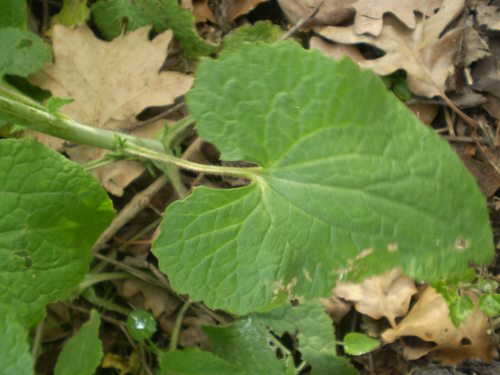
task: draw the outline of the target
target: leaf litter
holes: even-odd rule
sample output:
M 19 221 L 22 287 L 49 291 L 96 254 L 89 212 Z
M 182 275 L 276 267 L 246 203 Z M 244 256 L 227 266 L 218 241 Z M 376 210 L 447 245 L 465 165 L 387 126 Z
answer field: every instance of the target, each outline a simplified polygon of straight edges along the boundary
M 414 94 L 429 98 L 449 90 L 449 80 L 464 73 L 460 69 L 469 69 L 471 80 L 467 80 L 465 85 L 486 98 L 483 107 L 491 117 L 499 121 L 497 85 L 500 81 L 498 52 L 496 48 L 498 40 L 498 4 L 474 3 L 479 30 L 469 44 L 474 45 L 474 41 L 486 40 L 488 53 L 476 55 L 469 48 L 464 56 L 469 59 L 463 66 L 457 66 L 456 51 L 452 51 L 468 31 L 461 30 L 464 1 L 432 1 L 438 11 L 435 15 L 419 2 L 363 1 L 327 1 L 316 16 L 317 34 L 313 40 L 321 49 L 347 47 L 361 65 L 371 68 L 381 75 L 402 68 L 408 75 L 408 85 Z M 83 68 L 71 73 L 71 66 L 80 66 L 70 58 L 67 66 L 58 65 L 57 45 L 66 41 L 68 49 L 72 45 L 92 47 L 81 56 L 91 56 L 102 42 L 87 30 L 87 38 L 72 41 L 69 29 L 61 33 L 53 39 L 55 63 L 41 74 L 51 74 L 54 80 L 45 78 L 54 96 L 75 99 L 75 103 L 62 107 L 60 111 L 82 122 L 111 129 L 128 129 L 137 123 L 136 117 L 144 108 L 169 104 L 188 90 L 191 84 L 191 77 L 175 73 L 159 72 L 171 39 L 170 32 L 161 33 L 150 42 L 147 37 L 149 28 L 137 29 L 141 36 L 113 49 L 111 41 L 103 54 L 85 63 Z M 339 283 L 327 307 L 335 317 L 336 326 L 349 320 L 349 301 L 354 304 L 357 312 L 378 320 L 385 318 L 390 324 L 380 337 L 397 349 L 401 348 L 406 359 L 420 358 L 427 355 L 445 364 L 453 364 L 464 358 L 477 358 L 487 361 L 495 357 L 494 344 L 486 333 L 490 327 L 483 313 L 476 309 L 463 326 L 455 328 L 449 319 L 447 306 L 441 296 L 428 287 L 418 292 L 414 282 L 401 274 L 397 269 L 359 284 Z M 162 329 L 167 335 L 171 335 L 179 302 L 164 296 L 164 292 L 136 279 L 132 279 L 126 292 L 120 291 L 121 298 L 138 307 L 148 308 L 156 312 Z M 179 341 L 182 346 L 199 346 L 208 349 L 208 342 L 199 329 L 201 324 L 214 324 L 215 320 L 208 315 L 191 311 L 183 326 L 184 335 Z M 120 49 L 127 50 L 136 45 L 141 47 L 135 55 L 147 56 L 156 63 L 149 73 L 139 73 L 137 68 L 127 73 L 120 71 L 120 65 L 128 59 L 121 56 Z M 120 194 L 144 169 L 132 173 L 128 165 L 116 175 L 126 174 L 125 179 L 114 177 L 115 171 L 102 172 L 102 181 L 113 194 Z M 151 81 L 154 88 L 132 104 L 119 100 L 124 78 L 136 80 L 139 87 L 150 89 Z M 284 12 L 294 25 L 316 2 L 305 0 L 295 2 L 279 0 Z M 55 142 L 52 147 L 63 151 L 79 162 L 88 162 L 99 155 L 96 151 Z M 198 22 L 218 22 L 205 1 L 192 1 L 192 8 Z M 79 87 L 66 87 L 61 82 L 100 81 L 112 82 L 110 90 L 100 86 L 95 90 L 79 93 Z M 383 49 L 386 55 L 378 59 L 367 60 L 358 46 L 360 42 Z M 164 77 L 179 75 L 180 79 L 163 93 L 156 83 Z M 451 136 L 469 136 L 470 132 L 460 133 L 465 125 L 456 119 L 453 126 L 458 132 Z M 114 67 L 101 74 L 100 79 L 92 76 L 105 62 Z M 468 148 L 467 157 L 483 165 L 487 162 Z M 204 18 L 197 16 L 197 7 L 208 9 L 212 14 Z M 416 337 L 429 344 L 413 346 L 408 337 Z M 234 16 L 227 8 L 226 13 L 232 23 L 247 12 Z M 153 124 L 148 134 L 154 135 L 164 124 Z M 247 6 L 249 10 L 262 1 L 247 1 L 242 7 Z M 476 173 L 477 178 L 493 174 L 491 170 Z M 400 48 L 414 47 L 410 54 L 401 54 Z M 495 185 L 489 188 L 487 195 L 492 196 L 499 187 Z M 118 42 L 136 33 L 131 32 L 117 37 Z M 86 104 L 79 108 L 73 94 Z M 354 20 L 351 26 L 338 25 L 350 19 Z M 188 186 L 193 182 L 193 178 L 183 177 Z M 82 77 L 74 78 L 72 74 L 82 73 Z M 128 357 L 122 356 L 118 361 L 124 362 Z M 35 76 L 32 81 L 37 83 L 40 77 Z M 154 44 L 155 48 L 148 48 L 147 44 Z M 108 60 L 113 55 L 121 57 Z M 289 8 L 295 6 L 295 14 Z M 210 162 L 218 162 L 209 156 Z M 60 55 L 59 61 L 67 59 Z M 337 28 L 334 35 L 332 26 Z
M 100 41 L 86 25 L 72 30 L 60 25 L 55 25 L 52 36 L 55 61 L 30 78 L 31 82 L 51 92 L 53 96 L 73 99 L 73 102 L 60 108 L 60 112 L 71 117 L 80 122 L 99 128 L 117 131 L 129 132 L 136 135 L 151 137 L 160 132 L 164 125 L 163 120 L 143 127 L 134 127 L 138 124 L 137 116 L 147 107 L 157 107 L 174 103 L 175 99 L 185 94 L 192 84 L 192 77 L 176 72 L 160 71 L 167 54 L 168 46 L 172 39 L 172 32 L 167 30 L 150 41 L 148 35 L 151 27 L 147 26 L 118 37 L 110 42 Z M 115 195 L 122 195 L 124 188 L 145 170 L 139 163 L 128 161 L 119 161 L 98 169 L 93 172 L 109 192 Z M 84 164 L 102 157 L 107 152 L 93 147 L 68 145 L 61 140 L 50 136 L 32 133 L 35 138 L 54 149 L 66 152 L 72 160 Z

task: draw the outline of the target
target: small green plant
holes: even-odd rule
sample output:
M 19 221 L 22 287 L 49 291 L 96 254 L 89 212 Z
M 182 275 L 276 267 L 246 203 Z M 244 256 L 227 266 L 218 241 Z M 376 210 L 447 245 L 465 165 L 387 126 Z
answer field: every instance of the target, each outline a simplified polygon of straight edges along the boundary
M 161 271 L 167 275 L 174 289 L 215 309 L 222 309 L 242 318 L 227 326 L 203 328 L 212 345 L 212 352 L 189 350 L 158 353 L 161 373 L 203 374 L 298 373 L 310 365 L 314 374 L 356 373 L 345 359 L 336 355 L 334 330 L 317 297 L 328 296 L 337 280 L 359 279 L 397 266 L 420 281 L 461 280 L 470 263 L 488 264 L 494 252 L 485 201 L 474 180 L 448 145 L 424 125 L 389 92 L 379 78 L 348 60 L 337 63 L 316 52 L 306 51 L 293 41 L 274 44 L 249 44 L 215 59 L 204 59 L 198 67 L 195 84 L 186 99 L 200 136 L 220 149 L 222 160 L 251 162 L 254 166 L 246 168 L 202 165 L 172 157 L 171 144 L 92 128 L 58 114 L 53 104 L 50 110 L 0 86 L 0 119 L 75 142 L 109 149 L 121 154 L 174 165 L 191 171 L 247 178 L 249 185 L 222 191 L 199 186 L 189 197 L 171 204 L 164 213 L 160 235 L 152 247 Z M 17 343 L 1 354 L 0 365 L 20 374 L 30 373 L 32 365 L 27 354 L 26 330 L 41 320 L 47 303 L 68 298 L 86 274 L 92 258 L 89 249 L 113 217 L 111 202 L 97 182 L 80 167 L 29 139 L 0 140 L 0 302 L 2 311 L 0 325 L 0 347 L 6 338 L 16 336 Z M 78 350 L 79 342 L 95 342 L 100 321 L 98 313 L 92 313 L 90 321 L 71 342 L 58 369 L 62 369 L 70 350 Z M 379 345 L 365 337 L 346 336 L 346 351 L 359 355 Z M 300 361 L 278 338 L 287 333 L 297 336 Z M 92 363 L 82 365 L 90 375 L 100 354 L 92 354 Z M 131 336 L 140 341 L 151 337 L 149 332 Z M 104 10 L 93 7 L 94 17 Z M 293 296 L 299 306 L 288 303 Z M 492 306 L 497 300 L 482 302 Z M 121 4 L 115 1 L 97 4 Z

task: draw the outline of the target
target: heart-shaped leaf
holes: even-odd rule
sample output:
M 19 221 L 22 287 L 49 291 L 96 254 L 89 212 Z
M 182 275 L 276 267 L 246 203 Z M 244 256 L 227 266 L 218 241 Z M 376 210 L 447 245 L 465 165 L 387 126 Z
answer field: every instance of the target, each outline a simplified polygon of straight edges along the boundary
M 188 105 L 197 122 L 197 128 L 201 137 L 217 146 L 225 160 L 246 160 L 262 168 L 259 172 L 249 171 L 252 181 L 248 186 L 223 191 L 201 187 L 185 200 L 174 203 L 166 211 L 159 236 L 153 250 L 175 289 L 211 306 L 242 314 L 265 307 L 283 290 L 308 297 L 328 295 L 336 280 L 343 275 L 362 277 L 400 266 L 407 275 L 429 281 L 446 277 L 459 279 L 470 262 L 485 263 L 493 256 L 492 237 L 485 201 L 472 177 L 448 145 L 423 124 L 386 89 L 380 79 L 370 72 L 362 70 L 348 59 L 338 63 L 315 52 L 305 51 L 294 42 L 244 46 L 236 53 L 226 55 L 217 60 L 206 59 L 200 64 L 194 89 L 188 94 Z

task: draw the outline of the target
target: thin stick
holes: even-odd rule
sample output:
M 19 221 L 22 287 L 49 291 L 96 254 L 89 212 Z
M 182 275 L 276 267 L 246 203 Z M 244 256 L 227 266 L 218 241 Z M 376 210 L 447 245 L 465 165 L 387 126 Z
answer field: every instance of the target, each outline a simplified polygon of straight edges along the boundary
M 276 41 L 280 42 L 278 41 L 283 41 L 287 39 L 297 32 L 300 29 L 319 12 L 320 9 L 323 5 L 325 1 L 326 0 L 322 0 L 319 4 L 314 7 L 309 13 L 304 16 L 291 28 Z
M 134 196 L 123 208 L 112 222 L 100 236 L 94 245 L 93 250 L 95 252 L 101 248 L 127 223 L 148 205 L 152 197 L 164 187 L 168 181 L 166 177 L 163 175 L 158 178 L 144 190 Z

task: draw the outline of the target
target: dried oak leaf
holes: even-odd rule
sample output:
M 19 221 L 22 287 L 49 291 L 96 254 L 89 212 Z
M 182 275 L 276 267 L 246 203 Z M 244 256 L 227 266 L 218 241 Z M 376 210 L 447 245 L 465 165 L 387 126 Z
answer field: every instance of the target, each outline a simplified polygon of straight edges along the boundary
M 373 70 L 380 75 L 387 75 L 399 69 L 404 69 L 407 73 L 407 83 L 409 87 L 415 94 L 427 97 L 432 97 L 437 95 L 444 96 L 446 78 L 454 71 L 453 60 L 455 50 L 463 35 L 463 29 L 459 23 L 453 29 L 446 31 L 447 26 L 461 14 L 465 5 L 463 0 L 445 0 L 438 13 L 428 18 L 418 17 L 414 30 L 408 29 L 393 17 L 386 17 L 382 31 L 379 36 L 375 37 L 370 35 L 357 35 L 354 26 L 342 27 L 319 27 L 314 30 L 327 39 L 337 43 L 352 44 L 366 43 L 384 51 L 385 55 L 375 59 L 362 61 L 359 65 Z
M 403 316 L 408 312 L 409 304 L 412 297 L 417 292 L 413 280 L 403 275 L 401 269 L 394 269 L 381 275 L 368 278 L 360 284 L 352 283 L 338 283 L 334 291 L 334 295 L 340 298 L 353 302 L 357 311 L 374 319 L 380 319 L 385 316 L 389 321 L 392 327 L 396 326 L 395 317 Z
M 410 346 L 408 342 L 404 346 L 403 353 L 407 359 L 414 360 L 432 352 L 436 358 L 446 365 L 451 365 L 468 358 L 475 358 L 490 362 L 496 355 L 496 350 L 492 338 L 487 334 L 488 324 L 488 318 L 481 310 L 477 309 L 471 314 L 459 328 L 454 327 L 449 317 L 448 307 L 443 297 L 432 288 L 428 287 L 422 293 L 419 299 L 408 314 L 396 328 L 385 331 L 382 335 L 382 339 L 387 343 L 391 343 L 400 338 L 416 337 L 430 345 Z
M 425 16 L 431 16 L 435 9 L 439 8 L 443 0 L 325 0 L 321 6 L 318 12 L 314 17 L 313 24 L 318 25 L 336 25 L 347 20 L 355 13 L 354 24 L 354 29 L 357 34 L 362 34 L 367 33 L 376 36 L 378 36 L 382 30 L 384 21 L 383 16 L 389 12 L 407 27 L 411 29 L 415 28 L 417 21 L 415 12 Z M 293 23 L 297 23 L 299 19 L 305 16 L 323 0 L 278 0 L 280 5 L 288 19 Z
M 377 36 L 381 33 L 383 26 L 383 17 L 385 13 L 390 13 L 399 19 L 405 25 L 410 29 L 414 29 L 417 23 L 415 12 L 419 12 L 421 15 L 430 16 L 434 14 L 434 10 L 440 7 L 442 0 L 387 0 L 383 1 L 379 0 L 359 0 L 351 5 L 356 11 L 354 27 L 357 34 L 362 34 L 366 33 Z
M 159 72 L 166 56 L 168 45 L 172 38 L 172 33 L 168 31 L 163 32 L 151 41 L 148 39 L 149 27 L 144 27 L 116 38 L 111 43 L 97 39 L 89 28 L 84 26 L 72 30 L 57 24 L 53 30 L 53 48 L 55 61 L 31 78 L 31 82 L 43 88 L 51 91 L 52 95 L 62 98 L 72 98 L 74 102 L 61 108 L 61 113 L 69 116 L 79 122 L 99 128 L 118 131 L 129 128 L 137 123 L 136 116 L 146 107 L 167 105 L 173 103 L 176 97 L 185 94 L 192 84 L 192 77 L 174 72 Z M 143 167 L 138 163 L 122 161 L 97 169 L 94 173 L 108 191 L 120 196 L 127 185 L 142 173 Z M 38 140 L 59 151 L 63 150 L 76 162 L 85 163 L 104 155 L 105 151 L 85 146 L 73 147 L 66 147 L 63 141 L 46 135 L 33 134 Z M 132 131 L 134 135 L 150 136 L 158 131 L 162 124 L 157 123 L 150 126 Z

